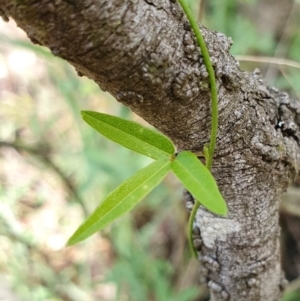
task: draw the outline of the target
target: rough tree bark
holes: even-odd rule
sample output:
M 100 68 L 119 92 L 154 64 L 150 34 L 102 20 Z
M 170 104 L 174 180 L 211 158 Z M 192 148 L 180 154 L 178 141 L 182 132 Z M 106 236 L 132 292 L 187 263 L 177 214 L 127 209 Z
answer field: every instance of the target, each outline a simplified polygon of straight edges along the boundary
M 284 281 L 280 263 L 278 208 L 280 196 L 299 169 L 300 106 L 287 95 L 265 85 L 257 73 L 249 74 L 240 70 L 238 62 L 229 54 L 231 40 L 222 34 L 210 31 L 200 25 L 209 49 L 218 82 L 220 122 L 216 152 L 214 160 L 213 173 L 227 202 L 229 210 L 228 218 L 220 218 L 200 207 L 195 224 L 195 240 L 199 249 L 199 259 L 203 265 L 204 278 L 210 288 L 211 300 L 258 301 L 272 301 L 279 300 Z M 210 95 L 206 70 L 187 21 L 175 0 L 88 0 L 84 1 L 66 0 L 0 0 L 0 13 L 5 20 L 12 18 L 25 30 L 32 41 L 50 48 L 54 55 L 62 57 L 75 67 L 79 75 L 84 75 L 93 80 L 123 103 L 173 140 L 179 150 L 188 150 L 198 153 L 208 141 L 210 129 Z

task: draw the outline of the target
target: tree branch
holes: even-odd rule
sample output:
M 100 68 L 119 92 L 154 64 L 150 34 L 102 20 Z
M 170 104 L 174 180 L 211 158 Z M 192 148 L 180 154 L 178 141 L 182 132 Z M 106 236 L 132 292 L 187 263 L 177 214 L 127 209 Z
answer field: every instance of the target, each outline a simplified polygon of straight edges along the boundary
M 291 180 L 299 171 L 300 106 L 287 95 L 265 85 L 257 72 L 251 75 L 240 70 L 237 62 L 229 53 L 231 41 L 222 34 L 209 31 L 200 25 L 213 65 L 217 80 L 219 95 L 219 126 L 217 146 L 214 159 L 213 173 L 228 204 L 229 213 L 227 218 L 220 218 L 200 208 L 195 222 L 199 253 L 199 259 L 203 265 L 204 278 L 210 288 L 211 300 L 259 301 L 278 300 L 284 283 L 280 265 L 278 210 L 280 196 Z M 4 16 L 14 18 L 19 26 L 25 30 L 32 41 L 50 48 L 52 53 L 70 62 L 76 69 L 79 75 L 86 75 L 146 120 L 171 138 L 179 150 L 188 150 L 198 153 L 209 140 L 210 114 L 208 75 L 188 23 L 175 0 L 108 0 L 65 1 L 35 0 L 0 0 L 0 13 Z

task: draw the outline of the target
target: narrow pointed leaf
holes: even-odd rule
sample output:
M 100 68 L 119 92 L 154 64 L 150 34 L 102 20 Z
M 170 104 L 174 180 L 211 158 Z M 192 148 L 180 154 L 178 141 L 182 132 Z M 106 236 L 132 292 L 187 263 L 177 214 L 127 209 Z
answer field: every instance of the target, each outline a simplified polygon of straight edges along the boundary
M 169 158 L 175 153 L 175 147 L 169 139 L 163 135 L 157 132 L 143 126 L 135 122 L 129 121 L 118 117 L 91 111 L 82 111 L 82 118 L 92 127 L 109 139 L 120 144 L 125 147 L 139 153 L 155 159 L 163 158 Z
M 225 202 L 213 177 L 210 172 L 193 153 L 186 151 L 180 153 L 172 163 L 171 167 L 176 176 L 179 178 L 185 187 L 193 196 L 196 199 L 206 208 L 214 213 L 221 215 L 227 215 L 227 207 Z
M 162 159 L 156 161 L 139 171 L 124 182 L 105 198 L 103 201 L 88 218 L 76 231 L 68 241 L 68 245 L 73 245 L 85 239 L 100 230 L 123 214 L 129 211 L 154 188 L 159 184 L 170 170 L 171 168 L 171 163 L 169 159 Z

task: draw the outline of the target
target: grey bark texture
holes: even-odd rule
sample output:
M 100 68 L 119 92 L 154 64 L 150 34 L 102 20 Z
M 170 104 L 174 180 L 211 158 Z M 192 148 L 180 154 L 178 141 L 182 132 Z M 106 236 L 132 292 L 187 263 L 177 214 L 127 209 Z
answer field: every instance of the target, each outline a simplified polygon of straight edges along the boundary
M 213 63 L 218 85 L 220 123 L 213 172 L 229 208 L 229 213 L 226 218 L 218 217 L 201 208 L 198 212 L 194 231 L 199 257 L 203 267 L 203 280 L 209 284 L 212 301 L 228 300 L 241 301 L 278 301 L 285 282 L 281 271 L 279 238 L 278 211 L 280 197 L 299 170 L 300 108 L 299 103 L 291 99 L 287 95 L 265 85 L 257 72 L 249 74 L 241 70 L 237 61 L 229 53 L 231 40 L 222 34 L 210 31 L 200 25 Z M 50 48 L 53 54 L 61 57 L 71 63 L 80 75 L 84 75 L 95 81 L 104 90 L 108 91 L 124 104 L 172 139 L 179 151 L 187 149 L 198 154 L 209 140 L 210 126 L 210 98 L 208 76 L 200 53 L 186 18 L 175 0 L 89 0 L 83 1 L 67 0 L 0 0 L 0 12 L 4 19 L 13 18 L 21 28 L 25 30 L 32 41 Z

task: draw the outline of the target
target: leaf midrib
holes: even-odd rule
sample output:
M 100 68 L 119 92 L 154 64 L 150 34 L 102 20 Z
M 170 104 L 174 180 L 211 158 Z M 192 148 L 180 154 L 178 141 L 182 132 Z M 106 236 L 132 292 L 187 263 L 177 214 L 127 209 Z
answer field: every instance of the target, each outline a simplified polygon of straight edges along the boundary
M 138 141 L 142 141 L 148 147 L 156 150 L 163 155 L 168 158 L 172 156 L 173 155 L 157 147 L 150 144 L 145 140 L 140 139 L 135 136 L 131 135 L 127 132 L 123 131 L 120 129 L 112 126 L 111 124 L 107 123 L 104 122 L 98 119 L 93 116 L 86 114 L 85 115 L 94 120 L 108 126 L 113 128 L 117 131 L 123 134 L 124 137 L 124 134 L 129 137 L 133 137 L 134 138 Z M 152 155 L 148 157 L 150 157 L 157 160 L 160 157 L 153 157 Z M 85 117 L 86 116 L 83 116 L 83 120 Z M 165 137 L 163 136 L 162 136 L 163 138 Z
M 126 200 L 127 199 L 136 191 L 147 181 L 151 179 L 160 171 L 164 168 L 165 168 L 168 163 L 168 161 L 166 160 L 164 165 L 160 166 L 162 167 L 160 168 L 148 178 L 146 179 L 128 195 L 126 196 Z M 119 202 L 117 206 L 113 207 L 110 211 L 107 212 L 100 218 L 103 219 L 113 212 L 122 202 L 123 201 Z M 77 237 L 78 238 L 73 241 L 81 241 L 80 239 L 87 231 L 87 230 L 83 232 L 82 233 L 82 234 Z M 98 223 L 96 222 L 90 226 L 90 228 L 95 226 Z M 114 191 L 105 198 L 106 199 L 108 199 L 114 192 Z M 98 209 L 96 208 L 94 212 Z M 122 183 L 121 185 L 123 185 Z M 124 199 L 123 200 L 124 202 Z M 101 204 L 100 205 L 101 207 Z

